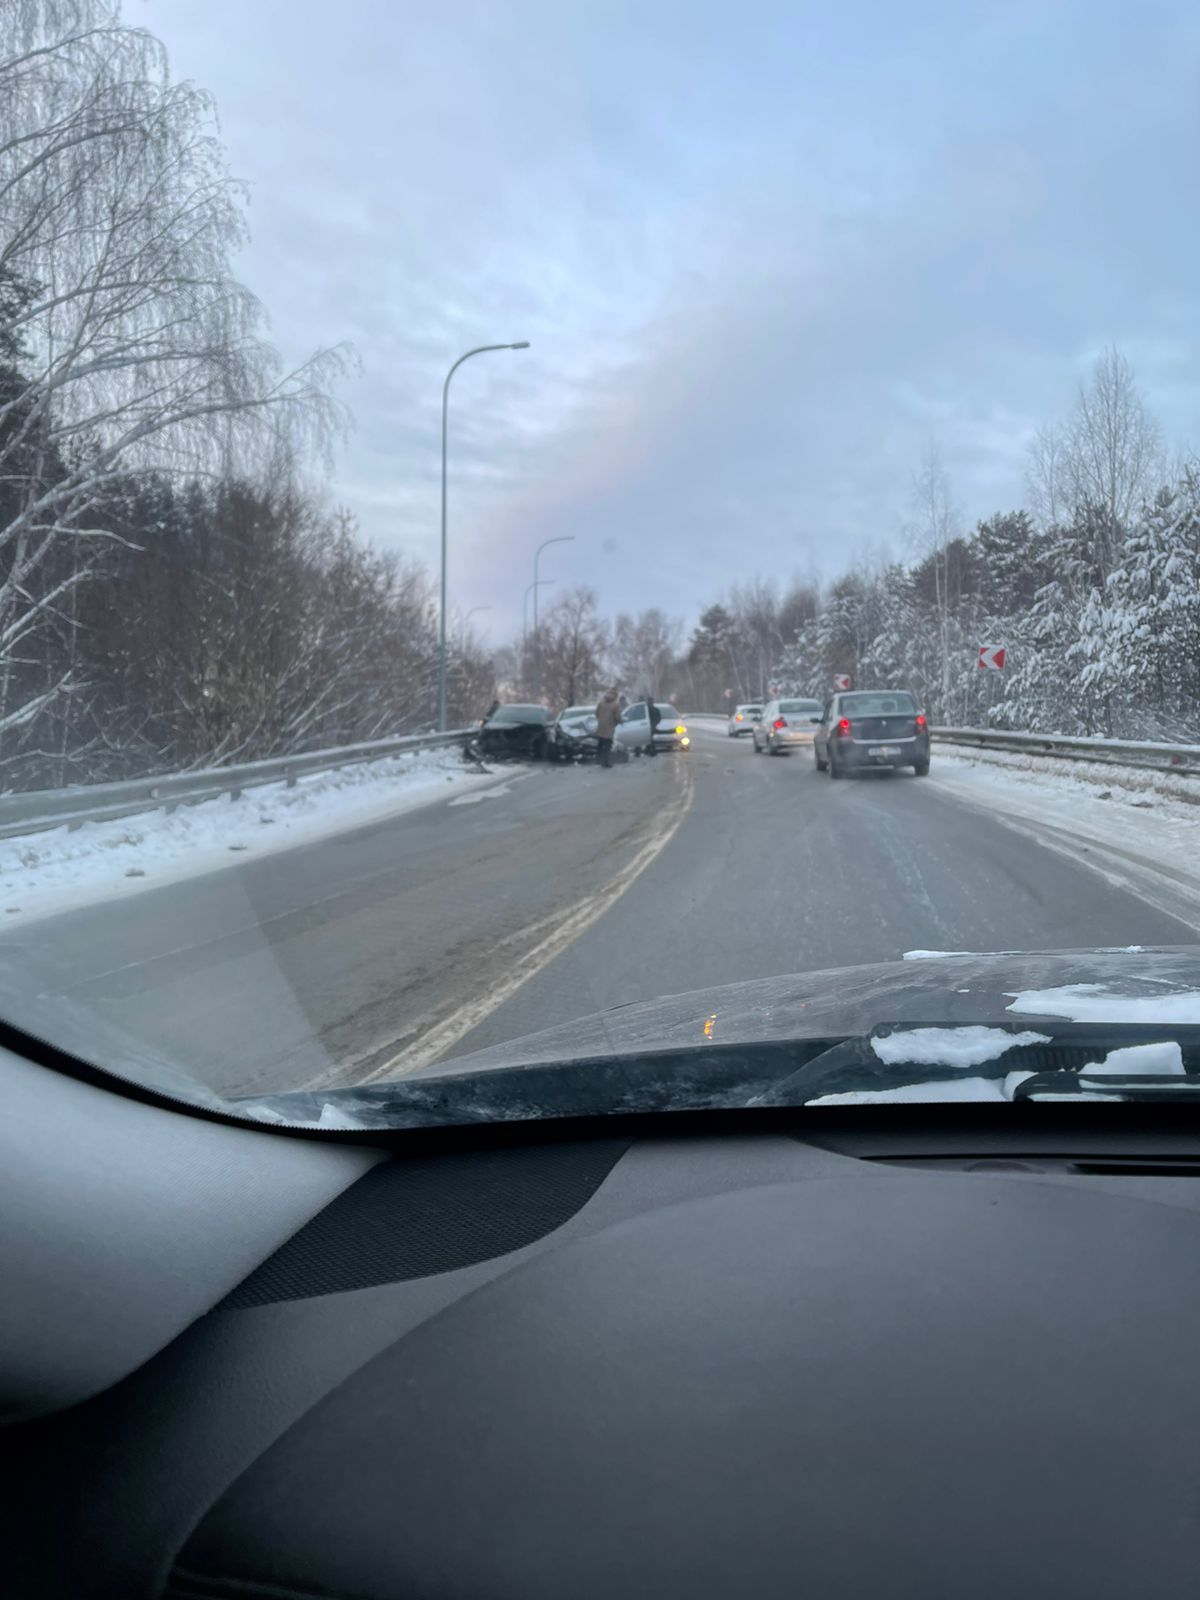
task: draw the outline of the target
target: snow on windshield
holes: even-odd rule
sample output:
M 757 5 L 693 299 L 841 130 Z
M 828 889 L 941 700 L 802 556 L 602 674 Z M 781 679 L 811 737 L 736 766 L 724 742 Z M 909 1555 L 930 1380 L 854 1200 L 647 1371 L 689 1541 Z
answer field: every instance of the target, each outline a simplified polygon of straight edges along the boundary
M 913 1062 L 931 1066 L 970 1067 L 995 1059 L 1014 1048 L 1049 1042 L 1049 1035 L 1028 1031 L 1014 1033 L 1000 1028 L 981 1026 L 965 1026 L 953 1028 L 920 1028 L 872 1038 L 872 1049 L 881 1061 L 892 1064 Z

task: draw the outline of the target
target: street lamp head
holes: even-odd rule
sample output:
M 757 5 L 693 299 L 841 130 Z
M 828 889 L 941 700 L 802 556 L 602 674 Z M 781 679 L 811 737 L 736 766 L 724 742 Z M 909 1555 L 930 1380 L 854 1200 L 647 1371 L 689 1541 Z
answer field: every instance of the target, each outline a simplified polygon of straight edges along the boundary
M 530 349 L 530 341 L 521 341 L 510 344 L 509 348 L 515 350 Z

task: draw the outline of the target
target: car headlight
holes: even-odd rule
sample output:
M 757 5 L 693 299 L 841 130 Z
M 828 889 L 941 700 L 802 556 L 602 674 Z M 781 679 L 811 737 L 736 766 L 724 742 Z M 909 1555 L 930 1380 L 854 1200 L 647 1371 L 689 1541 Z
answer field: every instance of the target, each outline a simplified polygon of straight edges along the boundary
M 684 735 L 687 731 L 685 725 L 678 725 L 675 730 L 677 735 Z
M 690 739 L 685 736 L 681 738 L 681 745 L 685 748 L 690 747 Z

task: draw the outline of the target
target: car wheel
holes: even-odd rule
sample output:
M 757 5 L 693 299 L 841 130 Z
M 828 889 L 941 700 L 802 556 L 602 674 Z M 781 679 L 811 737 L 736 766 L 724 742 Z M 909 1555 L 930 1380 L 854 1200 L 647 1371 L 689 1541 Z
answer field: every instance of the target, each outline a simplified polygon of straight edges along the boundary
M 826 769 L 827 763 L 822 761 L 816 751 L 814 745 L 814 759 L 817 772 L 823 773 Z
M 842 779 L 844 775 L 836 759 L 831 752 L 828 759 L 828 767 L 829 775 L 832 780 L 838 780 Z
M 539 735 L 530 743 L 530 759 L 537 761 L 543 761 L 547 759 L 548 748 L 546 739 L 543 735 Z
M 914 764 L 914 775 L 918 777 L 923 777 L 928 775 L 930 770 L 930 764 L 928 760 Z

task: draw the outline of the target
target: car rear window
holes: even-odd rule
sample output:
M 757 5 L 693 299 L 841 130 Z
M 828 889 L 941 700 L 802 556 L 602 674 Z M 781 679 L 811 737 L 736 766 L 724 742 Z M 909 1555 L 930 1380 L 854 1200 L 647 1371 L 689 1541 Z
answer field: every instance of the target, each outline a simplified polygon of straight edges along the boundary
M 820 703 L 814 700 L 786 700 L 779 703 L 780 712 L 784 713 L 820 715 L 822 709 Z
M 842 696 L 840 702 L 842 709 L 851 716 L 882 716 L 890 714 L 912 714 L 916 709 L 914 699 L 910 693 L 901 691 L 885 693 L 859 693 Z

